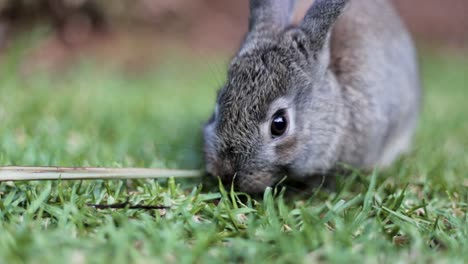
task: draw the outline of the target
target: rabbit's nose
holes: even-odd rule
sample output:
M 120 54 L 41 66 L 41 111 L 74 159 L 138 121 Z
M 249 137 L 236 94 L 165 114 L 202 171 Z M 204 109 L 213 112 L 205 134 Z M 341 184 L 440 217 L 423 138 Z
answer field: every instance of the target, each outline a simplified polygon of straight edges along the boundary
M 223 183 L 223 184 L 228 185 L 233 184 L 235 180 L 236 176 L 236 172 L 233 170 L 223 170 L 220 176 Z
M 227 185 L 228 184 L 232 184 L 236 173 L 234 167 L 230 161 L 224 161 L 221 168 L 220 169 L 220 176 L 223 183 L 223 184 Z
M 236 174 L 228 173 L 226 174 L 221 175 L 221 179 L 223 184 L 225 185 L 229 185 L 233 184 L 234 176 Z

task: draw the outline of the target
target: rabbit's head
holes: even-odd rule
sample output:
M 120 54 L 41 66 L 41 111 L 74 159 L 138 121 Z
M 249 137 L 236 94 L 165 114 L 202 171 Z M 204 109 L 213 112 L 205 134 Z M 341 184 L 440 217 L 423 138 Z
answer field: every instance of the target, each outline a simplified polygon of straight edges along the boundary
M 330 29 L 346 4 L 347 0 L 316 0 L 297 27 L 290 24 L 293 6 L 293 0 L 250 0 L 249 31 L 241 48 L 230 64 L 227 82 L 219 92 L 214 113 L 204 128 L 204 146 L 207 172 L 222 179 L 226 183 L 234 183 L 239 190 L 251 193 L 259 193 L 285 176 L 292 177 L 303 177 L 329 169 L 335 161 L 339 149 L 337 141 L 340 134 L 339 110 L 340 106 L 334 102 L 339 93 L 336 79 L 328 72 L 330 58 L 329 43 Z

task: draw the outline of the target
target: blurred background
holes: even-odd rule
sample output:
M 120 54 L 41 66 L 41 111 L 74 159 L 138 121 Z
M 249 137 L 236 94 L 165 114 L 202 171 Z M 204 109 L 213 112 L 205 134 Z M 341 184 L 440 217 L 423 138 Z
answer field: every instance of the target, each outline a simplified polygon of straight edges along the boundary
M 188 51 L 196 56 L 212 54 L 232 54 L 238 46 L 247 27 L 248 1 L 216 0 L 118 0 L 109 1 L 102 0 L 0 0 L 0 46 L 2 51 L 9 47 L 17 35 L 35 33 L 35 44 L 24 59 L 23 67 L 33 68 L 37 66 L 55 69 L 61 69 L 83 56 L 90 56 L 107 63 L 112 63 L 129 70 L 139 71 L 152 64 L 158 63 L 158 58 L 169 50 L 180 49 Z M 467 49 L 468 45 L 468 1 L 464 0 L 393 0 L 421 47 L 426 48 L 441 48 L 451 50 Z M 299 0 L 298 15 L 304 12 L 312 0 Z
M 84 166 L 138 166 L 195 168 L 203 166 L 201 147 L 201 128 L 213 110 L 216 92 L 225 79 L 226 65 L 238 47 L 247 28 L 248 0 L 0 0 L 0 164 Z M 446 164 L 447 168 L 463 168 L 455 164 L 468 164 L 468 137 L 467 106 L 468 66 L 468 0 L 395 0 L 395 4 L 417 41 L 424 89 L 424 108 L 420 128 L 415 145 L 416 155 L 412 163 Z M 298 0 L 298 19 L 307 9 L 311 0 Z M 425 175 L 418 170 L 417 175 Z

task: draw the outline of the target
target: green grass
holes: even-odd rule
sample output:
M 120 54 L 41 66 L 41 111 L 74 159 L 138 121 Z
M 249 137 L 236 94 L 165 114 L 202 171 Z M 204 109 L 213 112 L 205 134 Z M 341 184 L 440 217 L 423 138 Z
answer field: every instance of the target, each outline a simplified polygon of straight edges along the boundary
M 127 262 L 144 263 L 277 262 L 296 263 L 334 262 L 351 263 L 425 263 L 429 262 L 462 263 L 468 261 L 468 61 L 468 57 L 426 53 L 422 58 L 423 77 L 425 85 L 424 110 L 412 153 L 404 157 L 388 170 L 338 179 L 336 190 L 316 190 L 308 197 L 285 197 L 282 190 L 268 189 L 263 198 L 255 200 L 208 183 L 203 186 L 197 181 L 173 180 L 38 182 L 0 183 L 0 263 L 123 263 Z M 66 73 L 21 75 L 18 69 L 18 54 L 11 53 L 4 61 L 0 71 L 0 165 L 35 165 L 193 168 L 202 167 L 200 128 L 212 109 L 216 90 L 224 78 L 223 60 L 172 59 L 145 73 L 131 76 L 90 63 L 85 63 Z M 109 209 L 97 210 L 87 204 L 112 204 L 126 201 L 135 204 L 171 206 L 165 210 Z

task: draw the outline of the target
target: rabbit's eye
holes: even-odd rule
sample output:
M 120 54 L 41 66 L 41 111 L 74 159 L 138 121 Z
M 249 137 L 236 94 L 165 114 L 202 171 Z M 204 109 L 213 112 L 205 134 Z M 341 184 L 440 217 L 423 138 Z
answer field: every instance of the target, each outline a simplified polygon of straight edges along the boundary
M 288 122 L 285 111 L 284 110 L 280 110 L 274 114 L 273 117 L 271 124 L 271 133 L 273 137 L 278 137 L 283 135 L 286 131 L 288 126 Z

